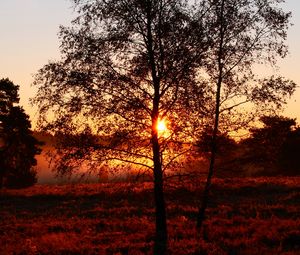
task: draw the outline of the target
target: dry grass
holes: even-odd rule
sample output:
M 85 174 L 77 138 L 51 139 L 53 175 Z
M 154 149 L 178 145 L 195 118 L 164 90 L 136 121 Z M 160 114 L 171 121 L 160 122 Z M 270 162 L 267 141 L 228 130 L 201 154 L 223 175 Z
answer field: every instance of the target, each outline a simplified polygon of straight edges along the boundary
M 135 184 L 115 183 L 113 184 L 95 184 L 55 186 L 38 185 L 29 189 L 19 190 L 4 190 L 0 192 L 0 254 L 108 254 L 152 254 L 154 227 L 154 209 L 151 183 Z M 212 195 L 207 214 L 207 218 L 204 228 L 203 238 L 200 242 L 196 242 L 195 235 L 195 221 L 197 209 L 197 201 L 201 190 L 192 184 L 174 185 L 166 188 L 166 198 L 168 206 L 169 254 L 214 254 L 218 255 L 227 254 L 256 254 L 299 254 L 300 244 L 300 178 L 254 178 L 252 179 L 215 179 L 212 189 Z

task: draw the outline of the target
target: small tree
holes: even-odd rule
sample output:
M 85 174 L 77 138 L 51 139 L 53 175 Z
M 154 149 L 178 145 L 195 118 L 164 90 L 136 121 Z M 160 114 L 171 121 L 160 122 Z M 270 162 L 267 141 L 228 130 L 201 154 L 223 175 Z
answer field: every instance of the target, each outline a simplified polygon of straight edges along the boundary
M 19 99 L 18 94 L 18 86 L 15 85 L 7 79 L 0 79 L 0 93 L 1 97 L 0 101 L 1 109 L 0 119 L 1 141 L 1 146 L 0 151 L 1 157 L 0 172 L 1 176 L 0 181 L 1 186 L 5 184 L 6 187 L 13 188 L 22 188 L 30 186 L 37 182 L 36 171 L 32 168 L 36 163 L 35 155 L 39 154 L 40 150 L 37 146 L 42 144 L 39 142 L 32 136 L 30 120 L 22 108 L 18 106 L 14 106 L 14 103 L 18 103 Z M 3 182 L 5 178 L 5 183 Z
M 286 57 L 287 49 L 284 43 L 286 37 L 286 33 L 289 23 L 290 13 L 286 13 L 279 8 L 278 4 L 285 1 L 271 0 L 213 0 L 211 1 L 199 1 L 202 14 L 204 5 L 207 10 L 204 19 L 209 29 L 213 44 L 209 51 L 205 71 L 209 83 L 213 85 L 212 90 L 215 103 L 213 109 L 214 115 L 212 123 L 212 138 L 210 164 L 206 183 L 200 205 L 197 220 L 197 228 L 199 233 L 203 222 L 208 201 L 209 192 L 214 171 L 217 148 L 217 136 L 220 129 L 224 132 L 222 125 L 224 122 L 229 127 L 233 125 L 232 121 L 237 119 L 239 123 L 241 118 L 237 109 L 242 106 L 253 103 L 259 106 L 259 112 L 262 108 L 275 110 L 279 108 L 286 102 L 286 98 L 294 92 L 296 84 L 281 77 L 273 77 L 265 79 L 257 79 L 252 71 L 255 64 L 267 63 L 275 64 L 278 57 Z M 247 122 L 251 121 L 257 115 L 250 112 Z M 202 15 L 200 22 L 202 22 Z

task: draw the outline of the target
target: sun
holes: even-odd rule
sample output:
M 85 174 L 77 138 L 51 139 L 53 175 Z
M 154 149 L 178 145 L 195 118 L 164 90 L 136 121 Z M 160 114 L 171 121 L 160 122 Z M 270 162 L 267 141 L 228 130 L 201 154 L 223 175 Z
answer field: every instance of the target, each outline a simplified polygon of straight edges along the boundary
M 163 133 L 167 131 L 167 128 L 166 123 L 164 119 L 160 120 L 158 120 L 157 125 L 157 130 L 159 133 Z

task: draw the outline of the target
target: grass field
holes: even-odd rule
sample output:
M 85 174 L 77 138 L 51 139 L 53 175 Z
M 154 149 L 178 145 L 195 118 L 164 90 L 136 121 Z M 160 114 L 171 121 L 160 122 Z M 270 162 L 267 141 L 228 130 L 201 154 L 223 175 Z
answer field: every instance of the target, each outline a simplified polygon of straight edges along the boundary
M 0 254 L 83 254 L 152 254 L 154 231 L 154 209 L 151 183 L 130 184 L 126 183 L 108 183 L 104 184 L 84 184 L 55 186 L 39 185 L 23 190 L 0 190 Z M 197 185 L 190 183 L 179 185 L 174 183 L 166 187 L 166 195 L 168 218 L 169 242 L 169 254 L 210 254 L 217 255 L 228 254 L 232 255 L 237 254 L 300 254 L 300 178 L 254 178 L 250 179 L 215 179 L 212 188 L 212 194 L 208 210 L 202 240 L 197 242 L 195 238 L 195 220 L 197 209 L 197 203 L 201 188 Z

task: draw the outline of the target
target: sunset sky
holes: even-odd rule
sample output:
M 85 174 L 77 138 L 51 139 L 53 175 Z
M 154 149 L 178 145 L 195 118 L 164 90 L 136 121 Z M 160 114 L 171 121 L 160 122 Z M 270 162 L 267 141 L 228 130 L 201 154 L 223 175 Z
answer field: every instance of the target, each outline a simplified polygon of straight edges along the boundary
M 59 42 L 57 34 L 59 30 L 59 25 L 69 25 L 74 13 L 70 0 L 0 0 L 0 29 L 1 33 L 0 48 L 0 54 L 1 58 L 0 65 L 0 78 L 9 78 L 16 84 L 20 85 L 20 91 L 21 103 L 24 107 L 26 112 L 30 114 L 32 119 L 34 118 L 34 112 L 28 101 L 35 93 L 35 89 L 31 87 L 33 76 L 37 71 L 40 68 L 50 60 L 55 60 L 59 59 Z M 289 10 L 293 12 L 292 24 L 294 24 L 290 29 L 288 35 L 288 42 L 290 53 L 287 58 L 278 62 L 280 69 L 276 70 L 268 69 L 264 67 L 259 69 L 262 74 L 279 73 L 288 78 L 292 79 L 300 86 L 300 67 L 299 69 L 300 54 L 300 0 L 287 0 L 283 6 L 285 10 Z M 300 87 L 298 87 L 297 91 L 293 97 L 289 102 L 284 114 L 290 117 L 296 117 L 300 123 Z

